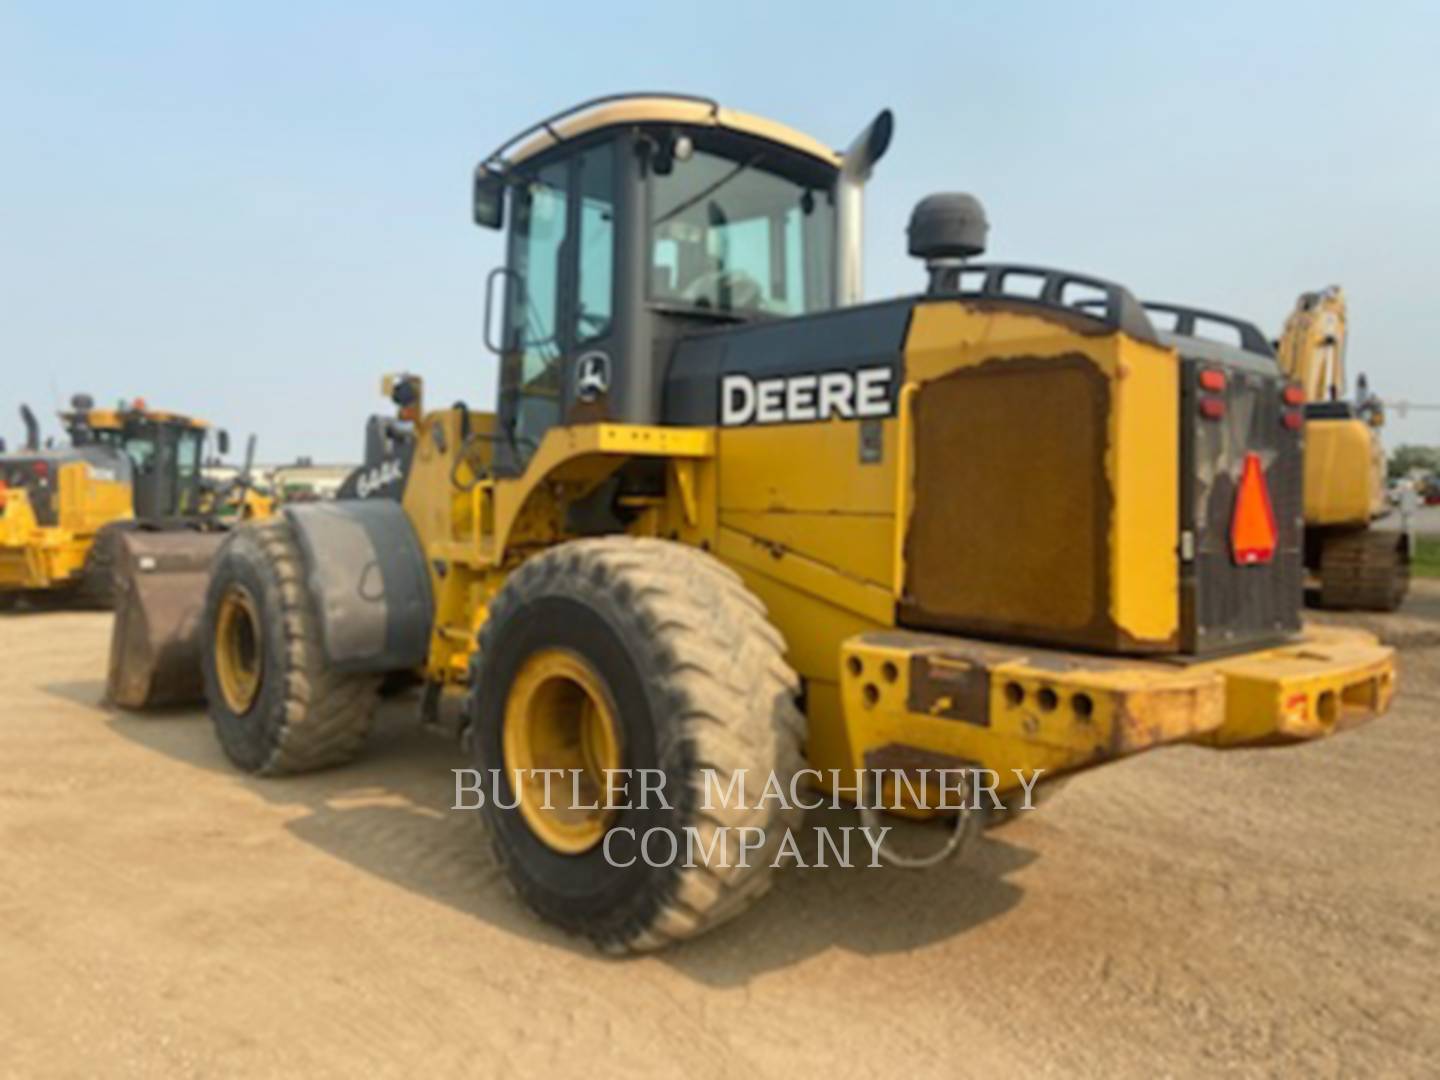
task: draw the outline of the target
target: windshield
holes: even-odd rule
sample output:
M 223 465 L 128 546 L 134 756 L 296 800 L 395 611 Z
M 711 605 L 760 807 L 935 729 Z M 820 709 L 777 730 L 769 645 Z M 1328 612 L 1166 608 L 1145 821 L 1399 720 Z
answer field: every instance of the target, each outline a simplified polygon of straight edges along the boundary
M 725 313 L 793 316 L 833 307 L 832 262 L 835 214 L 829 187 L 810 186 L 767 169 L 766 149 L 732 158 L 696 148 L 687 159 L 674 161 L 669 173 L 651 175 L 650 299 L 663 304 Z

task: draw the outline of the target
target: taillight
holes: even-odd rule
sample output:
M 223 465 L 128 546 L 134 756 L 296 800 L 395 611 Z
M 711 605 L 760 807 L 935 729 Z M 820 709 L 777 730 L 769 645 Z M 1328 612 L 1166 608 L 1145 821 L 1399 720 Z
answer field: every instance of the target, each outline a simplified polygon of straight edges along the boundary
M 48 476 L 49 470 L 48 462 L 39 461 L 34 463 L 32 469 L 34 476 L 38 479 L 43 479 Z
M 1236 498 L 1231 528 L 1232 554 L 1236 563 L 1242 565 L 1258 565 L 1270 562 L 1275 552 L 1277 535 L 1274 513 L 1259 454 L 1251 452 L 1246 454 Z
M 1282 423 L 1286 428 L 1292 431 L 1298 430 L 1303 426 L 1304 418 L 1301 412 L 1292 410 L 1284 412 L 1281 417 Z
M 1199 414 L 1205 419 L 1215 421 L 1222 419 L 1226 412 L 1224 397 L 1212 397 L 1208 395 L 1224 394 L 1228 381 L 1226 372 L 1219 368 L 1204 368 L 1198 371 L 1196 380 L 1201 393 L 1198 403 Z
M 1296 406 L 1304 403 L 1304 393 L 1302 388 L 1297 384 L 1286 384 L 1282 392 L 1283 401 L 1287 405 Z

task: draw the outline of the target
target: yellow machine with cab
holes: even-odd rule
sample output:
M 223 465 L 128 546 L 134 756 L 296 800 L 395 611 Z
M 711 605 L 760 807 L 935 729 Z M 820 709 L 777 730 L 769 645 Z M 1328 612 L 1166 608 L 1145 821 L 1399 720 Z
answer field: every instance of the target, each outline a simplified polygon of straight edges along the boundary
M 208 426 L 203 420 L 148 408 L 142 398 L 110 409 L 97 408 L 86 395 L 75 395 L 70 410 L 59 413 L 68 441 L 65 446 L 42 445 L 38 421 L 28 406 L 21 409 L 27 440 L 16 453 L 0 454 L 0 602 L 9 608 L 23 597 L 71 599 L 106 608 L 114 602 L 116 545 L 122 533 L 138 528 L 186 527 L 213 519 L 223 506 L 242 518 L 269 515 L 270 501 L 243 483 L 216 490 L 202 476 Z M 228 453 L 228 436 L 220 431 L 215 444 L 220 453 Z
M 1376 528 L 1374 523 L 1387 513 L 1385 451 L 1379 434 L 1385 420 L 1384 405 L 1367 388 L 1362 374 L 1353 400 L 1348 399 L 1345 366 L 1348 331 L 1347 303 L 1339 285 L 1301 295 L 1287 320 L 1277 348 L 1281 368 L 1298 383 L 1306 402 L 1304 500 L 1306 531 L 1306 565 L 1316 582 L 1319 605 L 1328 608 L 1391 611 L 1399 607 L 1409 589 L 1410 555 L 1408 536 L 1401 530 Z
M 545 919 L 614 951 L 650 949 L 703 932 L 758 898 L 813 793 L 948 820 L 965 837 L 985 818 L 982 793 L 1009 805 L 1040 769 L 1044 780 L 1166 744 L 1257 745 L 1312 739 L 1383 713 L 1393 692 L 1393 653 L 1362 633 L 1300 627 L 1300 432 L 1284 423 L 1283 378 L 1181 353 L 1161 342 L 1131 293 L 1109 281 L 1040 267 L 973 263 L 989 227 L 973 197 L 933 195 L 915 208 L 908 246 L 929 268 L 927 291 L 877 303 L 860 303 L 862 186 L 891 139 L 884 112 L 842 154 L 783 126 L 688 96 L 628 95 L 591 101 L 527 129 L 480 163 L 473 188 L 476 222 L 508 233 L 508 257 L 486 291 L 498 300 L 499 409 L 425 408 L 418 379 L 390 379 L 400 453 L 367 461 L 370 498 L 291 508 L 228 538 L 209 578 L 203 635 L 205 692 L 220 744 L 238 768 L 266 776 L 344 763 L 363 747 L 384 679 L 406 672 L 423 682 L 422 719 L 461 733 L 484 785 L 483 819 L 518 894 Z M 654 858 L 666 838 L 708 852 L 701 859 Z M 976 800 L 948 804 L 937 785 L 956 774 Z

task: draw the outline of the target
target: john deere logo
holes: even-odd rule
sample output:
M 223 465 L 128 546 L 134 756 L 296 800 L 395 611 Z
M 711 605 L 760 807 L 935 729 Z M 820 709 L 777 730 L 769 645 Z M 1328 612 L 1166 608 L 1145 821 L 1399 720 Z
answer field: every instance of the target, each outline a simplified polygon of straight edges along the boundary
M 593 402 L 608 392 L 610 380 L 610 360 L 606 352 L 594 351 L 581 355 L 576 362 L 576 395 L 581 402 Z
M 820 421 L 831 419 L 862 419 L 886 417 L 892 414 L 892 369 L 886 365 L 850 371 L 843 370 L 756 380 L 745 374 L 727 374 L 721 380 L 721 424 L 725 426 Z

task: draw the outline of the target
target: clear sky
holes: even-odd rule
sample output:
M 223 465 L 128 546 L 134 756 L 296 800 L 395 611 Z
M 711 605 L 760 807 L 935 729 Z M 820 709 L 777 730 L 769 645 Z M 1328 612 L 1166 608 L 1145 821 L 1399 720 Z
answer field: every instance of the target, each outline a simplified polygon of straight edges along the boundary
M 922 287 L 922 269 L 905 255 L 903 228 L 914 201 L 933 190 L 970 190 L 987 204 L 993 258 L 1044 263 L 1116 278 L 1140 295 L 1235 311 L 1276 332 L 1299 291 L 1341 282 L 1351 299 L 1351 361 L 1385 397 L 1440 403 L 1440 223 L 1440 3 L 839 3 L 604 3 L 67 3 L 7 0 L 0 10 L 0 433 L 15 439 L 21 400 L 45 414 L 80 389 L 103 401 L 135 395 L 260 436 L 261 459 L 356 460 L 382 372 L 407 368 L 427 375 L 432 403 L 491 404 L 496 365 L 481 343 L 482 277 L 501 255 L 496 237 L 469 224 L 469 181 L 476 159 L 518 128 L 585 97 L 624 89 L 682 89 L 778 119 L 840 147 L 883 105 L 896 111 L 896 137 L 869 190 L 866 293 L 873 298 Z M 1440 443 L 1440 412 L 1393 421 L 1388 440 Z

